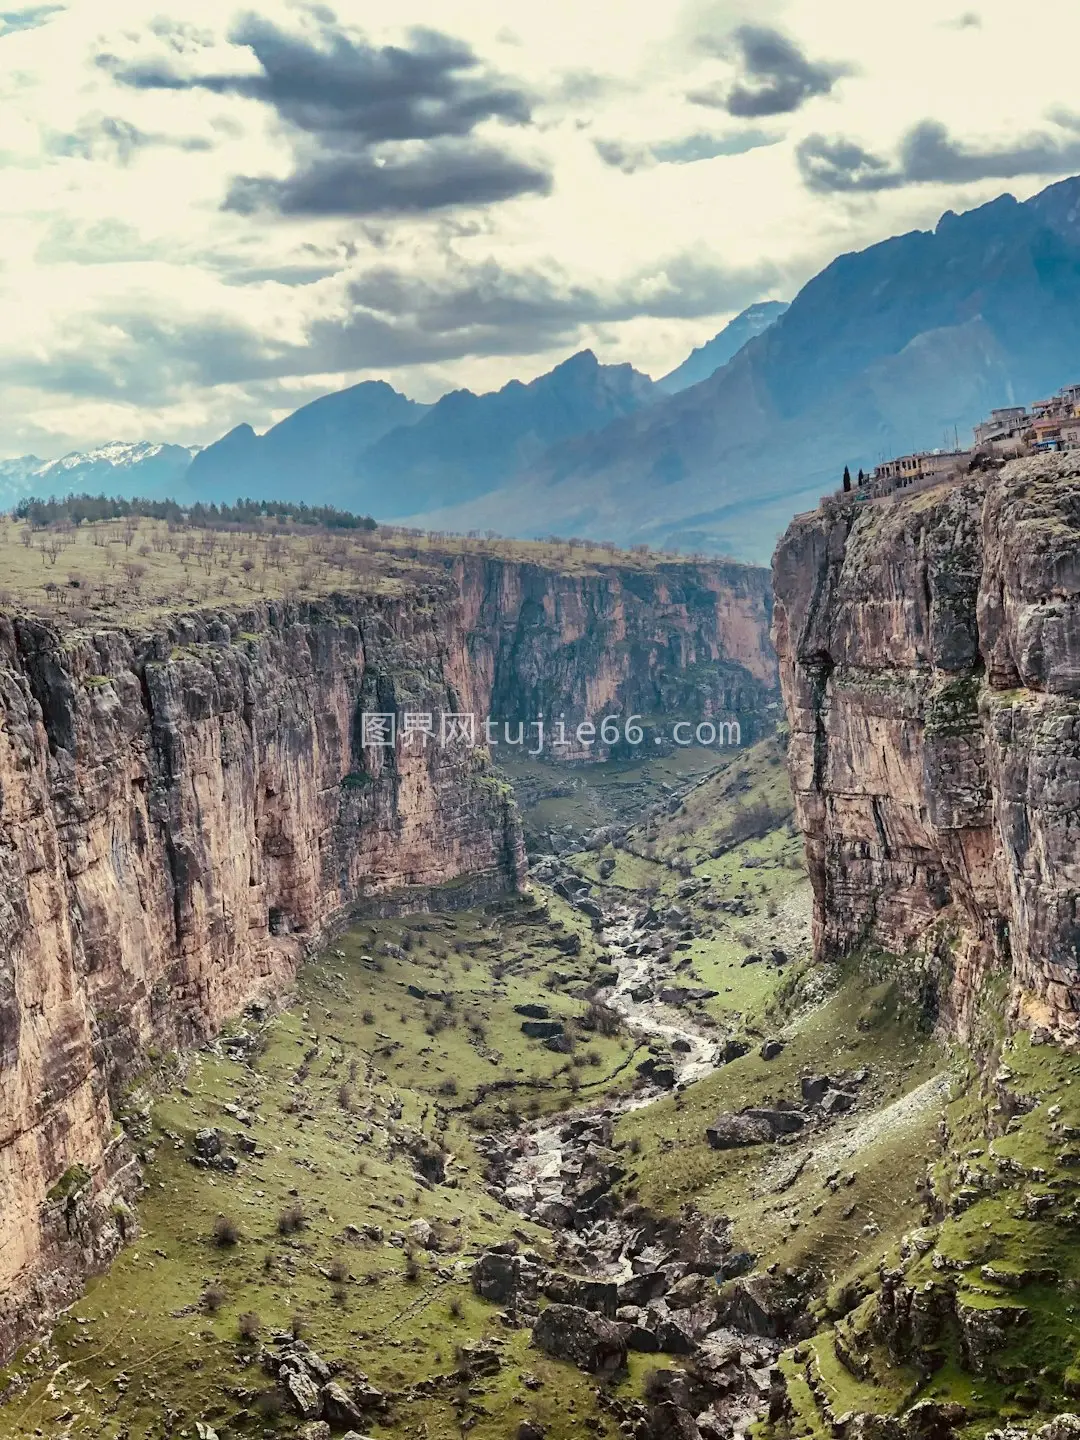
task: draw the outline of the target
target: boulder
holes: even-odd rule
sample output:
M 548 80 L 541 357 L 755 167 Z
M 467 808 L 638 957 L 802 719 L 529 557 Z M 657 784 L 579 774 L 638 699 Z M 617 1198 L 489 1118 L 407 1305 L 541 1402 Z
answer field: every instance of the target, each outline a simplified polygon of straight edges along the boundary
M 828 1115 L 842 1113 L 851 1109 L 855 1103 L 855 1097 L 848 1093 L 837 1089 L 829 1089 L 822 1098 L 820 1105 L 823 1112 Z
M 539 1267 L 520 1256 L 489 1250 L 478 1257 L 473 1266 L 471 1281 L 474 1292 L 480 1297 L 499 1305 L 517 1302 L 522 1299 L 536 1299 L 541 1271 Z
M 542 1311 L 532 1329 L 533 1342 L 546 1353 L 557 1359 L 565 1360 L 590 1373 L 611 1373 L 624 1367 L 626 1359 L 626 1346 L 622 1327 L 613 1320 L 578 1307 L 554 1303 Z
M 650 1301 L 665 1294 L 670 1284 L 669 1278 L 659 1268 L 632 1276 L 618 1284 L 617 1291 L 618 1305 L 623 1306 L 644 1306 Z
M 761 1120 L 768 1125 L 773 1135 L 790 1134 L 798 1133 L 804 1128 L 806 1121 L 806 1114 L 798 1109 L 772 1108 L 749 1108 L 741 1113 L 750 1118 Z
M 695 1272 L 685 1276 L 673 1285 L 665 1297 L 669 1308 L 674 1311 L 688 1308 L 701 1304 L 715 1293 L 715 1283 L 704 1275 Z
M 714 1053 L 713 1061 L 717 1066 L 730 1063 L 748 1054 L 751 1048 L 749 1043 L 745 1040 L 729 1036 Z
M 334 1380 L 322 1386 L 322 1413 L 326 1421 L 334 1428 L 350 1426 L 361 1423 L 363 1418 L 360 1410 L 342 1386 Z
M 564 1025 L 562 1021 L 556 1020 L 527 1020 L 522 1022 L 520 1029 L 523 1034 L 530 1038 L 545 1040 L 564 1035 Z
M 526 1018 L 536 1020 L 545 1020 L 550 1018 L 550 1009 L 547 1005 L 537 1002 L 527 1002 L 514 1006 L 515 1013 Z
M 706 1129 L 706 1137 L 711 1149 L 722 1150 L 744 1147 L 767 1142 L 773 1139 L 772 1129 L 765 1121 L 744 1115 L 723 1114 Z
M 761 1058 L 767 1061 L 778 1057 L 784 1050 L 786 1043 L 784 1040 L 777 1037 L 773 1037 L 765 1040 L 761 1046 L 759 1052 Z
M 317 1419 L 321 1417 L 323 1403 L 321 1390 L 306 1369 L 283 1363 L 278 1374 L 279 1383 L 285 1392 L 297 1414 L 304 1420 Z
M 619 1288 L 614 1281 L 603 1281 L 552 1273 L 547 1276 L 542 1287 L 544 1295 L 553 1302 L 578 1307 L 602 1314 L 613 1319 L 619 1304 Z
M 210 1159 L 221 1155 L 221 1140 L 216 1130 L 209 1128 L 203 1128 L 196 1132 L 194 1139 L 194 1146 L 196 1154 L 205 1159 Z

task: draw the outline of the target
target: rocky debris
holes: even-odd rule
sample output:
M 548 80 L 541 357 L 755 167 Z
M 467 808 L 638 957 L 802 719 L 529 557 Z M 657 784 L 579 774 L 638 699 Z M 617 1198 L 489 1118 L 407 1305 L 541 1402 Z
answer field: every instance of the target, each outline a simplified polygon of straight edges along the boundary
M 660 989 L 658 998 L 663 1003 L 674 1006 L 681 1006 L 691 1003 L 701 1002 L 715 997 L 720 993 L 707 987 L 688 987 L 668 986 Z
M 567 1361 L 590 1373 L 610 1374 L 625 1367 L 626 1343 L 622 1327 L 615 1321 L 576 1306 L 554 1303 L 542 1311 L 533 1327 L 532 1336 L 534 1344 L 555 1358 Z
M 194 1139 L 194 1145 L 195 1153 L 204 1160 L 208 1160 L 221 1154 L 221 1140 L 216 1130 L 209 1128 L 205 1128 L 196 1132 Z
M 808 1329 L 801 1286 L 796 1276 L 781 1277 L 759 1272 L 735 1280 L 725 1287 L 719 1306 L 719 1314 L 724 1324 L 736 1330 L 771 1339 L 790 1336 L 798 1338 L 802 1329 Z
M 984 1440 L 1080 1440 L 1080 1417 L 1070 1411 L 1058 1415 L 1034 1431 L 1010 1427 L 988 1432 Z
M 238 1167 L 237 1159 L 223 1151 L 221 1136 L 217 1130 L 210 1128 L 204 1128 L 197 1131 L 193 1139 L 194 1151 L 188 1158 L 191 1164 L 202 1169 L 209 1168 L 233 1173 Z

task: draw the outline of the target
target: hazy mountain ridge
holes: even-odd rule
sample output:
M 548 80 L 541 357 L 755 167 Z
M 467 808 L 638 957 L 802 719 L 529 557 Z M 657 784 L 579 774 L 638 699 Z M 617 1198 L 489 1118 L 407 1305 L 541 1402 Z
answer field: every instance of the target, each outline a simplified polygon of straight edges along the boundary
M 939 446 L 957 430 L 962 441 L 992 406 L 1037 397 L 1075 379 L 1080 356 L 1080 179 L 1069 179 L 1020 204 L 1008 195 L 960 216 L 948 211 L 933 231 L 915 231 L 837 258 L 805 286 L 783 315 L 710 378 L 602 431 L 550 453 L 525 476 L 477 504 L 427 517 L 449 528 L 489 527 L 507 533 L 576 533 L 632 541 L 691 544 L 764 561 L 789 516 L 833 487 L 844 464 L 871 466 L 880 459 L 918 447 Z
M 844 465 L 869 467 L 891 455 L 968 439 L 971 427 L 996 405 L 1032 400 L 1080 377 L 1080 177 L 1051 186 L 1022 205 L 1008 194 L 964 214 L 946 212 L 933 230 L 906 233 L 837 258 L 806 284 L 788 307 L 769 301 L 751 307 L 657 383 L 627 365 L 606 366 L 586 350 L 525 385 L 515 380 L 488 395 L 456 390 L 429 407 L 409 400 L 384 382 L 366 382 L 312 401 L 260 436 L 243 424 L 196 456 L 183 477 L 174 467 L 185 451 L 169 446 L 124 468 L 125 484 L 154 495 L 166 484 L 179 498 L 231 501 L 241 495 L 330 503 L 387 519 L 456 530 L 486 529 L 524 537 L 556 533 L 705 549 L 763 562 L 792 514 L 834 487 Z M 119 466 L 94 452 L 61 475 L 62 460 L 35 472 L 33 488 L 89 488 L 114 481 Z M 16 461 L 0 472 L 0 496 L 27 482 Z M 755 329 L 719 369 L 671 394 Z

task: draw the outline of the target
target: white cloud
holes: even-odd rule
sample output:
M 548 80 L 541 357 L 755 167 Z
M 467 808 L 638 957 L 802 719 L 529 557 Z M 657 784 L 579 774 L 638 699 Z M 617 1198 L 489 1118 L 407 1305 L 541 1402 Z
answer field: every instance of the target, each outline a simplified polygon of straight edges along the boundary
M 504 0 L 405 0 L 392 29 L 376 0 L 340 0 L 335 15 L 355 43 L 410 45 L 409 27 L 437 30 L 476 56 L 475 71 L 528 101 L 479 101 L 475 125 L 455 110 L 457 164 L 471 185 L 467 203 L 410 214 L 284 216 L 223 208 L 236 178 L 300 176 L 322 139 L 294 123 L 296 112 L 231 86 L 141 89 L 116 81 L 117 66 L 145 63 L 199 76 L 262 75 L 253 50 L 234 42 L 244 10 L 209 1 L 76 0 L 65 8 L 12 6 L 0 28 L 6 83 L 0 106 L 6 184 L 0 196 L 0 378 L 5 387 L 0 454 L 36 449 L 46 454 L 115 437 L 207 441 L 241 418 L 265 425 L 318 390 L 376 374 L 425 399 L 452 383 L 485 387 L 536 374 L 580 344 L 656 372 L 670 368 L 749 299 L 789 294 L 832 256 L 990 198 L 1005 186 L 1026 197 L 1054 176 L 969 179 L 978 166 L 944 167 L 943 178 L 871 192 L 824 193 L 805 185 L 796 156 L 811 136 L 837 137 L 875 156 L 895 157 L 913 128 L 930 119 L 944 127 L 958 154 L 1001 150 L 1012 136 L 1045 133 L 1053 107 L 1070 105 L 1080 17 L 1070 0 L 1031 0 L 1024 30 L 1056 38 L 1030 68 L 1016 63 L 1014 7 L 1000 0 L 979 4 L 976 23 L 943 25 L 938 0 L 914 0 L 897 11 L 848 0 L 688 0 L 677 11 L 627 0 L 557 0 L 507 16 Z M 802 86 L 799 106 L 761 121 L 693 104 L 690 94 L 730 95 L 739 82 L 738 26 L 772 28 L 810 60 L 845 67 L 841 83 Z M 474 183 L 474 160 L 497 152 L 552 178 L 548 194 L 542 184 Z M 424 152 L 424 138 L 380 140 L 366 118 L 365 165 L 398 167 Z M 313 10 L 273 0 L 258 8 L 262 29 L 319 37 Z

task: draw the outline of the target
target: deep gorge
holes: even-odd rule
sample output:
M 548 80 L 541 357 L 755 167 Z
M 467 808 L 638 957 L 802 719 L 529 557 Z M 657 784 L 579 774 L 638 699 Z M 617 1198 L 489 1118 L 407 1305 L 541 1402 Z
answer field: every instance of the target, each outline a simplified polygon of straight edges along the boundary
M 2 825 L 0 829 L 1 1040 L 0 1191 L 8 1238 L 0 1265 L 0 1341 L 6 1349 L 46 1312 L 72 1297 L 86 1272 L 106 1262 L 121 1240 L 138 1169 L 114 1116 L 120 1095 L 149 1057 L 204 1041 L 246 1005 L 287 989 L 302 955 L 357 910 L 461 907 L 523 885 L 524 857 L 516 809 L 481 748 L 399 750 L 395 756 L 360 749 L 361 709 L 532 713 L 536 707 L 574 717 L 686 706 L 691 714 L 732 714 L 754 734 L 773 691 L 767 575 L 749 568 L 683 564 L 575 576 L 495 558 L 458 555 L 399 593 L 348 595 L 172 615 L 149 628 L 70 631 L 28 617 L 6 616 L 0 627 Z

